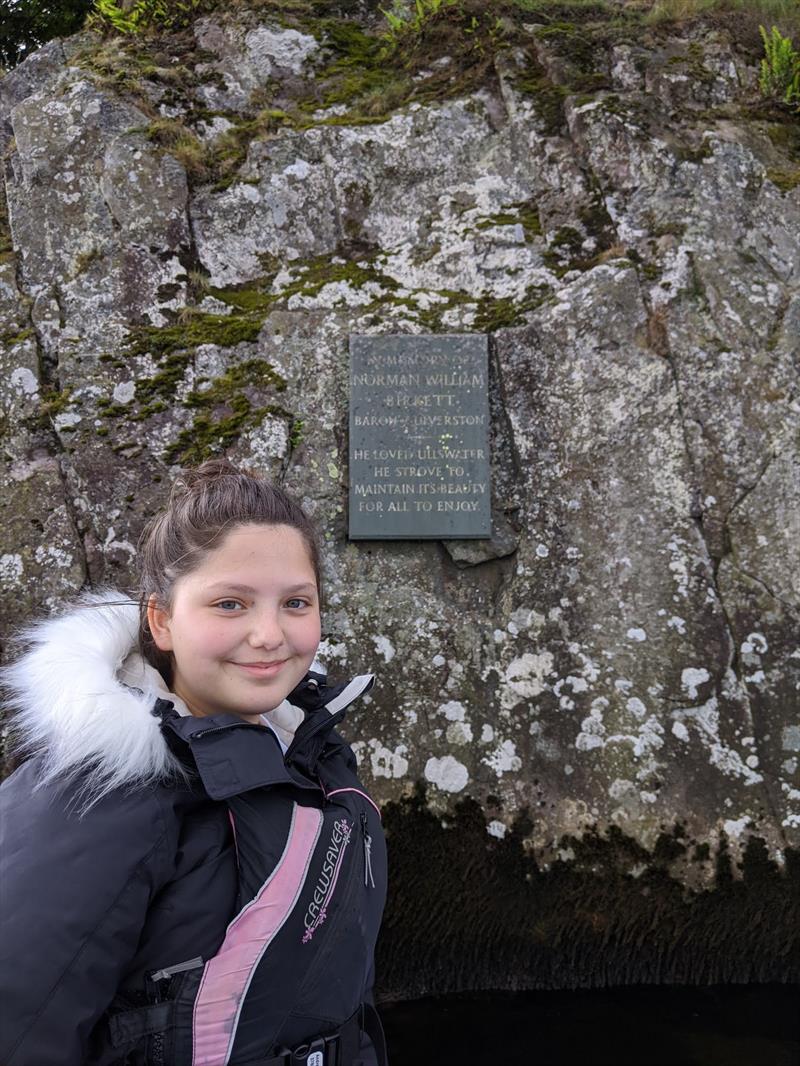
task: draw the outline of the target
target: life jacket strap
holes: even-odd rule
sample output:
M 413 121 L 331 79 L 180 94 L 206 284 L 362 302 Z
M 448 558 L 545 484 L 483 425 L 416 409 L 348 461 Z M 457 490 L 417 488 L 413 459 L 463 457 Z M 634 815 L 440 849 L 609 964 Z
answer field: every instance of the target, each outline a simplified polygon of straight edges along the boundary
M 132 1044 L 147 1037 L 166 1030 L 172 1021 L 173 1002 L 163 1002 L 113 1014 L 109 1020 L 109 1031 L 111 1042 L 114 1047 L 121 1047 L 127 1044 Z
M 270 1057 L 259 1061 L 259 1066 L 361 1066 L 360 1050 L 362 1030 L 370 1038 L 376 1053 L 378 1066 L 388 1066 L 385 1038 L 378 1013 L 371 1004 L 365 1003 L 339 1029 L 292 1048 L 283 1047 Z M 119 1048 L 128 1045 L 133 1045 L 146 1038 L 166 1031 L 171 1026 L 174 1001 L 166 1001 L 116 1013 L 109 1020 L 109 1033 L 112 1046 Z
M 361 1050 L 361 1031 L 368 1035 L 374 1047 L 379 1066 L 387 1066 L 387 1055 L 384 1035 L 377 1011 L 369 1004 L 363 1004 L 356 1013 L 337 1030 L 291 1049 L 283 1047 L 273 1056 L 263 1061 L 259 1066 L 362 1066 Z

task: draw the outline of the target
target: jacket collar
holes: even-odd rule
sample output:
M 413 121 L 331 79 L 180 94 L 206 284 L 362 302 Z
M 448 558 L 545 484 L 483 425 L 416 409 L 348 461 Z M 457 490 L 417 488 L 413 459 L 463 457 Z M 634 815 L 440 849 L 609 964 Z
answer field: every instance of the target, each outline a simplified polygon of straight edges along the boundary
M 1 673 L 15 714 L 12 725 L 21 751 L 41 756 L 40 784 L 80 775 L 88 804 L 118 787 L 152 783 L 185 773 L 163 736 L 160 708 L 168 707 L 176 719 L 186 722 L 185 731 L 192 736 L 219 719 L 227 719 L 237 734 L 250 733 L 246 740 L 266 749 L 265 741 L 283 763 L 280 748 L 267 730 L 241 723 L 234 716 L 222 715 L 204 719 L 192 718 L 182 701 L 167 691 L 160 674 L 137 655 L 139 604 L 114 589 L 87 594 L 61 616 L 36 623 L 19 636 L 28 651 Z M 322 709 L 328 721 L 372 685 L 372 675 L 365 675 L 341 686 L 328 688 L 323 671 L 314 669 L 282 705 L 268 714 L 275 731 L 290 745 L 305 718 Z

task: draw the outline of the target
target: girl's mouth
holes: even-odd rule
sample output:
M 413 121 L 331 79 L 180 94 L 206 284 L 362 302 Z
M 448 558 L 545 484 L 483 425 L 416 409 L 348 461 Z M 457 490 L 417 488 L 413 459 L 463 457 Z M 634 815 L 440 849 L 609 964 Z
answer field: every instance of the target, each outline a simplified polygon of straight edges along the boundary
M 237 662 L 233 664 L 254 676 L 263 677 L 271 677 L 278 673 L 285 664 L 287 660 L 282 660 L 265 663 L 256 662 L 252 663 L 239 663 Z

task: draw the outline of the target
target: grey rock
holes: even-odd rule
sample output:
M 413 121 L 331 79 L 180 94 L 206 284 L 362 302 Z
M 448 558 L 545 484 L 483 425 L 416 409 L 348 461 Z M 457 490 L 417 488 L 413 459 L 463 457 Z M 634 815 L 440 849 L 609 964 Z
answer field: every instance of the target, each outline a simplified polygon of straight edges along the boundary
M 363 775 L 381 801 L 402 801 L 422 781 L 428 811 L 445 820 L 458 800 L 474 799 L 498 839 L 526 809 L 536 812 L 523 836 L 540 869 L 571 860 L 561 838 L 621 830 L 647 858 L 620 871 L 626 883 L 656 865 L 693 889 L 710 885 L 723 839 L 736 860 L 754 834 L 777 862 L 800 832 L 796 738 L 799 483 L 800 189 L 786 179 L 796 165 L 780 139 L 736 110 L 750 99 L 756 73 L 720 36 L 698 32 L 685 38 L 620 44 L 597 61 L 616 91 L 555 94 L 565 122 L 520 82 L 532 59 L 529 48 L 499 53 L 490 85 L 459 98 L 408 105 L 376 123 L 344 125 L 348 105 L 322 109 L 310 128 L 282 128 L 249 143 L 246 159 L 228 188 L 187 181 L 181 164 L 147 139 L 145 113 L 47 52 L 4 91 L 16 142 L 5 171 L 14 254 L 0 263 L 5 482 L 12 502 L 0 554 L 0 579 L 26 611 L 51 606 L 85 581 L 134 582 L 135 539 L 180 465 L 219 452 L 281 481 L 299 496 L 322 527 L 326 607 L 323 652 L 334 672 L 377 670 L 381 683 L 349 721 Z M 353 544 L 346 541 L 348 334 L 490 331 L 495 335 L 490 390 L 494 532 L 491 542 Z M 210 150 L 226 124 L 248 114 L 269 78 L 288 99 L 311 93 L 325 56 L 310 34 L 221 15 L 195 23 L 207 78 L 192 101 L 152 97 L 151 105 L 184 108 L 203 102 L 229 117 L 202 122 Z M 712 856 L 656 859 L 659 836 L 679 829 Z M 539 41 L 538 63 L 567 90 L 577 72 Z
M 493 522 L 492 535 L 489 540 L 447 540 L 442 542 L 444 548 L 455 564 L 460 567 L 473 567 L 482 563 L 512 555 L 518 548 L 519 540 L 512 526 L 495 504 L 493 508 Z

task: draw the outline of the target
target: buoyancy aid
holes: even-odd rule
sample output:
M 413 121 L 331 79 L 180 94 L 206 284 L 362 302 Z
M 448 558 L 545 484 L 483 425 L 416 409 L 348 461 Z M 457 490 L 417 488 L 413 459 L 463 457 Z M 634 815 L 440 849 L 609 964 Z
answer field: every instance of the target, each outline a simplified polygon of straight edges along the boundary
M 179 959 L 149 975 L 147 1001 L 122 989 L 107 1014 L 108 1061 L 123 1061 L 130 1066 L 300 1066 L 366 1066 L 387 1061 L 382 1034 L 370 997 L 372 963 L 386 892 L 386 852 L 379 811 L 358 780 L 353 752 L 335 731 L 349 703 L 373 684 L 369 675 L 330 689 L 323 674 L 311 671 L 288 698 L 306 714 L 284 756 L 275 733 L 230 715 L 196 718 L 179 716 L 170 702 L 158 699 L 155 709 L 170 747 L 179 761 L 197 773 L 210 799 L 226 803 L 235 841 L 238 878 L 237 911 L 217 952 L 210 958 Z

